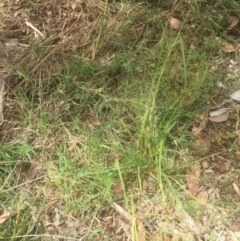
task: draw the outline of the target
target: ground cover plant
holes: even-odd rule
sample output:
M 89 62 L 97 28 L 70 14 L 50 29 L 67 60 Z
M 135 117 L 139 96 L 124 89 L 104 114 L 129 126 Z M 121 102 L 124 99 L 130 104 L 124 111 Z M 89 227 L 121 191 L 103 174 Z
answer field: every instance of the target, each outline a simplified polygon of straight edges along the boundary
M 239 45 L 240 7 L 235 0 L 221 1 L 103 1 L 99 0 L 79 1 L 45 1 L 25 0 L 0 3 L 1 35 L 0 65 L 1 71 L 0 106 L 1 117 L 0 175 L 1 189 L 0 236 L 2 240 L 162 240 L 238 240 L 240 236 L 239 203 L 239 92 Z

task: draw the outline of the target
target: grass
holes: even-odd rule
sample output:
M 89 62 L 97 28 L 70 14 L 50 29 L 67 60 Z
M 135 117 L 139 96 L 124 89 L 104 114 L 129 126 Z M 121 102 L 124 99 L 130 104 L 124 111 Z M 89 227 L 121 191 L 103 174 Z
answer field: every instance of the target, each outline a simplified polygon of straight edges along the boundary
M 25 59 L 16 68 L 22 83 L 12 88 L 8 98 L 13 100 L 14 114 L 8 116 L 9 121 L 13 118 L 19 129 L 11 130 L 7 124 L 3 126 L 5 137 L 0 148 L 1 166 L 1 210 L 9 210 L 11 217 L 0 228 L 0 236 L 2 240 L 51 240 L 52 234 L 59 238 L 71 236 L 73 241 L 83 236 L 83 240 L 106 240 L 104 226 L 99 224 L 101 220 L 112 215 L 111 204 L 117 201 L 132 215 L 131 240 L 140 240 L 139 224 L 136 220 L 142 202 L 148 199 L 159 210 L 178 207 L 197 212 L 199 205 L 192 200 L 189 202 L 179 195 L 184 189 L 184 177 L 186 170 L 194 161 L 189 154 L 193 138 L 190 130 L 197 114 L 204 110 L 207 100 L 216 93 L 215 84 L 219 76 L 211 71 L 209 62 L 219 51 L 216 37 L 225 38 L 225 29 L 227 18 L 230 14 L 239 14 L 240 10 L 235 1 L 230 0 L 225 3 L 220 1 L 210 6 L 195 0 L 190 6 L 186 1 L 182 1 L 170 10 L 155 9 L 139 4 L 99 2 L 89 8 L 86 23 L 93 21 L 95 25 L 89 34 L 86 46 L 79 42 L 77 47 L 72 54 L 61 63 L 59 56 L 68 56 L 62 46 L 56 47 L 53 54 L 51 45 L 42 48 L 41 43 L 31 46 L 29 50 L 30 60 L 35 52 L 39 57 L 33 70 L 31 64 Z M 153 233 L 157 233 L 158 240 L 165 240 L 162 235 L 170 235 L 173 225 L 170 212 L 160 211 L 170 221 L 163 230 L 148 231 L 146 235 L 150 241 Z M 166 20 L 173 15 L 185 23 L 181 31 L 170 30 Z M 45 3 L 26 1 L 40 14 Z M 144 217 L 150 225 L 158 214 L 152 209 Z M 190 48 L 191 40 L 195 35 L 201 43 L 197 48 Z M 61 224 L 65 227 L 62 232 L 58 231 Z M 69 38 L 69 44 L 77 40 Z M 193 235 L 189 234 L 189 240 L 193 240 Z M 67 225 L 72 222 L 73 228 Z M 182 220 L 179 215 L 176 220 Z

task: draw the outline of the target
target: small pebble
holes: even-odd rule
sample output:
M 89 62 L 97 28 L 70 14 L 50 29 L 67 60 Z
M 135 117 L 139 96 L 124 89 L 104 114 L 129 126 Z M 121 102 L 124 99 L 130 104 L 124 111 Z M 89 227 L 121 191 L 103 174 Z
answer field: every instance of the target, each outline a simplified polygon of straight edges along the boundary
M 205 169 L 209 168 L 209 163 L 207 161 L 203 161 L 202 164 L 201 164 L 203 169 Z

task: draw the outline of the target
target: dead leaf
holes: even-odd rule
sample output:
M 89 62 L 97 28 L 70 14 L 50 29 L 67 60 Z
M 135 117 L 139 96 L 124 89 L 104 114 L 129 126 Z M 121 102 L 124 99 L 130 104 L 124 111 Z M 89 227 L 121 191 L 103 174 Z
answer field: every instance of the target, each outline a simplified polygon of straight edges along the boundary
M 161 240 L 164 241 L 171 241 L 172 240 L 171 237 L 165 234 L 162 234 Z
M 188 189 L 191 194 L 195 196 L 196 195 L 199 193 L 200 183 L 198 178 L 193 176 L 192 177 L 188 177 L 186 178 L 187 182 Z
M 218 123 L 226 121 L 229 117 L 229 112 L 227 112 L 221 115 L 222 116 L 214 117 L 209 117 L 209 120 L 212 122 Z
M 165 241 L 170 241 L 173 239 L 171 237 L 165 234 L 162 234 L 161 239 L 158 234 L 155 234 L 151 236 L 151 240 L 156 241 L 160 241 L 158 240 Z
M 211 111 L 209 114 L 210 117 L 209 118 L 210 121 L 218 123 L 222 122 L 227 121 L 229 117 L 229 113 L 230 113 L 232 109 L 230 108 L 223 108 L 225 109 L 221 109 L 216 111 Z
M 79 221 L 71 218 L 72 217 L 68 217 L 68 219 L 66 223 L 67 223 L 66 228 L 71 229 L 75 227 L 77 227 L 77 226 L 79 223 Z
M 231 227 L 229 227 L 231 231 L 236 232 L 239 230 L 240 230 L 240 222 L 236 220 L 229 226 Z
M 240 195 L 240 190 L 237 184 L 235 183 L 233 183 L 233 187 L 236 192 L 238 195 L 239 197 Z
M 6 129 L 2 131 L 3 136 L 6 137 L 7 137 L 8 133 L 9 135 L 10 130 Z
M 238 90 L 234 92 L 230 95 L 230 98 L 238 103 L 240 103 L 240 90 Z
M 3 211 L 3 212 L 0 216 L 0 224 L 2 224 L 7 220 L 9 219 L 10 215 L 11 214 L 7 211 Z
M 109 217 L 105 218 L 105 219 L 103 223 L 102 223 L 105 230 L 108 231 L 112 230 L 113 228 L 113 222 L 112 217 Z
M 52 226 L 49 226 L 46 228 L 49 234 L 53 236 L 58 235 L 58 231 L 56 227 Z
M 145 231 L 144 226 L 142 221 L 138 221 L 137 228 L 138 226 L 138 241 L 146 241 L 145 235 Z
M 209 198 L 208 191 L 204 190 L 204 191 L 199 192 L 197 196 L 197 198 L 201 203 L 206 204 Z
M 171 18 L 169 21 L 170 28 L 175 30 L 179 30 L 180 29 L 182 25 L 181 21 L 179 21 L 179 20 L 175 18 Z
M 215 111 L 213 111 L 209 112 L 209 116 L 212 117 L 216 117 L 220 116 L 225 113 L 228 112 L 229 112 L 233 109 L 229 108 L 225 108 Z
M 228 43 L 225 43 L 221 44 L 221 46 L 222 51 L 226 52 L 224 53 L 229 53 L 237 51 L 236 50 L 236 49 L 233 44 Z
M 138 233 L 138 239 L 136 240 L 141 241 L 146 241 L 145 235 L 144 237 L 141 233 Z
M 229 27 L 227 27 L 227 30 L 230 30 L 234 28 L 239 22 L 239 18 L 235 16 L 229 16 L 228 22 L 230 23 Z

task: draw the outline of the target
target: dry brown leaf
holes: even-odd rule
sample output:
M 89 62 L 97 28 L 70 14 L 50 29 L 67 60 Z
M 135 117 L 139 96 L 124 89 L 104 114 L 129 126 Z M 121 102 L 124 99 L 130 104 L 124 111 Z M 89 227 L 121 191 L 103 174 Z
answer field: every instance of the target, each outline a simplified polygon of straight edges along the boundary
M 146 241 L 145 235 L 145 231 L 143 223 L 140 221 L 139 221 L 137 226 L 138 228 L 138 241 Z
M 233 183 L 233 187 L 236 192 L 238 195 L 239 197 L 240 195 L 240 190 L 237 184 L 235 183 Z
M 141 233 L 138 233 L 138 239 L 136 240 L 141 241 L 146 241 L 145 235 L 144 237 Z
M 77 226 L 79 223 L 79 221 L 71 218 L 68 218 L 66 228 L 70 229 L 76 227 L 77 227 Z
M 7 220 L 9 219 L 10 215 L 11 214 L 7 211 L 4 211 L 0 216 L 0 224 L 2 224 Z
M 206 204 L 209 198 L 208 191 L 204 190 L 204 191 L 199 192 L 197 196 L 197 198 L 201 203 Z
M 182 25 L 181 21 L 177 20 L 179 19 L 174 18 L 170 18 L 169 23 L 171 29 L 178 30 L 180 29 Z
M 105 219 L 103 223 L 102 223 L 105 230 L 108 231 L 112 230 L 113 228 L 113 222 L 112 217 L 107 217 L 109 218 Z
M 217 117 L 222 115 L 228 112 L 231 112 L 232 109 L 230 108 L 225 108 L 221 109 L 214 111 L 209 112 L 209 116 L 212 117 Z
M 228 22 L 230 23 L 229 28 L 228 26 L 227 30 L 231 30 L 232 29 L 238 24 L 240 19 L 238 18 L 240 17 L 233 16 L 229 16 Z
M 231 231 L 235 232 L 239 230 L 240 230 L 240 222 L 236 220 L 229 226 L 231 227 L 229 227 Z
M 49 226 L 46 228 L 49 234 L 53 236 L 58 235 L 58 231 L 56 227 L 52 226 Z
M 236 49 L 233 44 L 227 43 L 223 43 L 221 46 L 222 51 L 226 52 L 224 53 L 229 53 L 237 51 L 236 50 Z
M 230 95 L 230 98 L 238 103 L 240 103 L 240 90 L 238 90 L 234 92 Z
M 165 234 L 162 234 L 161 239 L 158 234 L 154 234 L 151 236 L 151 240 L 156 241 L 160 241 L 158 240 L 165 241 L 170 241 L 173 239 L 171 237 Z
M 9 134 L 10 130 L 6 129 L 2 131 L 3 136 L 5 137 Z
M 222 115 L 218 116 L 209 117 L 209 119 L 211 122 L 215 122 L 218 123 L 223 122 L 228 120 L 230 111 L 223 113 Z
M 193 176 L 192 177 L 188 177 L 186 178 L 187 182 L 188 189 L 191 194 L 195 196 L 196 195 L 199 193 L 200 186 L 200 182 L 198 178 Z
M 156 241 L 160 240 L 159 239 L 158 234 L 154 234 L 152 235 L 151 236 L 151 240 Z
M 165 234 L 162 234 L 161 240 L 164 241 L 171 241 L 172 240 L 171 237 Z

